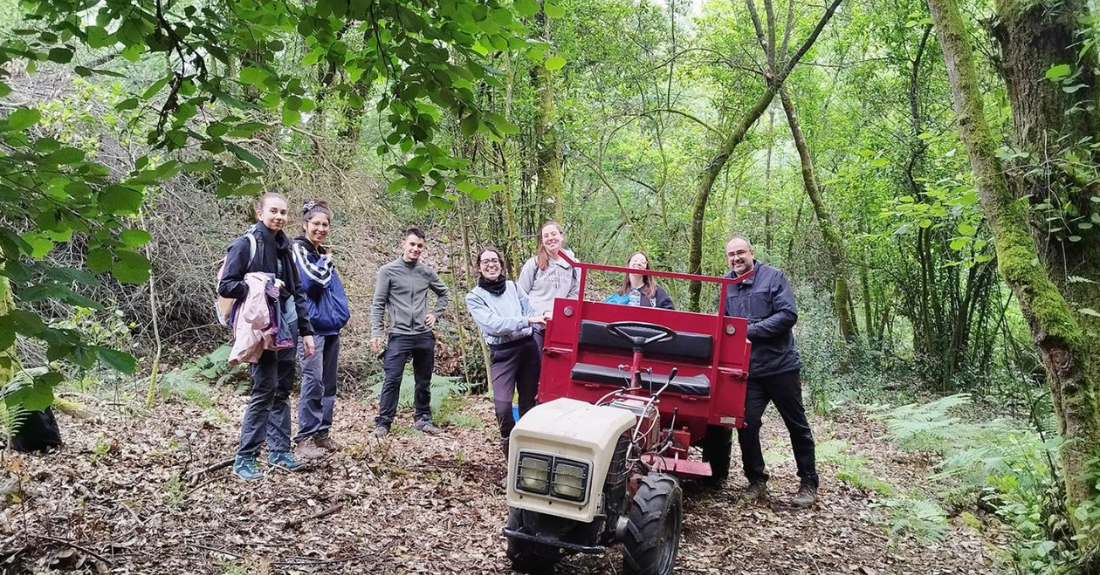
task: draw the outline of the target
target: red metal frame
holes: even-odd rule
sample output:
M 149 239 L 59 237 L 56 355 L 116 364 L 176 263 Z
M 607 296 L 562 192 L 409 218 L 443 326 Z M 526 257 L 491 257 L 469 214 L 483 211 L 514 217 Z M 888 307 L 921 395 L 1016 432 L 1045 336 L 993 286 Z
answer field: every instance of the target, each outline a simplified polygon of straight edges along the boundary
M 580 270 L 580 287 L 577 299 L 558 298 L 555 302 L 552 320 L 548 322 L 545 337 L 539 397 L 540 404 L 563 396 L 593 403 L 621 386 L 575 381 L 571 377 L 572 369 L 577 362 L 613 368 L 632 365 L 633 355 L 629 349 L 583 348 L 579 345 L 579 333 L 582 319 L 608 323 L 616 321 L 643 321 L 662 325 L 678 332 L 713 336 L 713 347 L 710 361 L 704 361 L 661 355 L 643 355 L 641 368 L 652 368 L 654 375 L 667 376 L 673 367 L 677 368 L 679 377 L 705 375 L 710 381 L 710 396 L 690 396 L 665 391 L 658 402 L 662 425 L 674 425 L 677 430 L 685 429 L 689 432 L 692 446 L 698 444 L 706 434 L 706 426 L 740 427 L 744 425 L 744 402 L 751 344 L 746 339 L 747 322 L 744 318 L 724 317 L 720 305 L 717 313 L 709 314 L 639 307 L 583 300 L 588 270 L 629 273 L 638 271 L 629 268 L 577 262 L 562 253 L 562 257 Z M 671 272 L 647 270 L 646 275 L 721 284 L 719 302 L 724 302 L 727 288 L 751 277 L 753 272 L 734 278 L 718 278 Z

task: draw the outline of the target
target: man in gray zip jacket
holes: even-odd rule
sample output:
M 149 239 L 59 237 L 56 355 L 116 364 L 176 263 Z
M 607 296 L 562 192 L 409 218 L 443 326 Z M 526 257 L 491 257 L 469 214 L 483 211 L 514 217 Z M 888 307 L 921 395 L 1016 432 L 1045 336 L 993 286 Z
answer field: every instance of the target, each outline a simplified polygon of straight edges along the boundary
M 377 438 L 388 434 L 395 416 L 404 368 L 411 355 L 415 385 L 414 398 L 414 428 L 425 433 L 437 434 L 442 431 L 431 423 L 430 390 L 434 359 L 435 338 L 432 330 L 438 318 L 445 310 L 450 298 L 449 290 L 433 269 L 419 261 L 425 247 L 425 234 L 416 227 L 405 231 L 401 257 L 379 269 L 371 311 L 371 346 L 377 352 L 381 350 L 383 342 L 383 317 L 385 310 L 389 308 L 389 335 L 383 358 L 384 380 L 381 393 L 379 414 L 372 436 Z M 428 290 L 437 295 L 434 308 L 428 313 Z

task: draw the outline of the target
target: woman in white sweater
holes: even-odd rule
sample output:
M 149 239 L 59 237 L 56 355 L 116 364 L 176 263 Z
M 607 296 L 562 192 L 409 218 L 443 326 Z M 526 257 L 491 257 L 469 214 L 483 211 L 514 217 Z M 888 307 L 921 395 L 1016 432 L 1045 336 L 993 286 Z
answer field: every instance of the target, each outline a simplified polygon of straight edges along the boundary
M 517 283 L 518 287 L 526 293 L 534 310 L 539 313 L 552 313 L 555 298 L 576 298 L 579 293 L 579 270 L 572 266 L 561 257 L 562 252 L 573 258 L 573 252 L 564 248 L 565 237 L 560 225 L 552 221 L 548 221 L 540 228 L 540 242 L 536 255 L 528 260 L 521 269 Z M 543 347 L 543 332 L 541 328 L 536 328 L 534 336 L 541 350 Z

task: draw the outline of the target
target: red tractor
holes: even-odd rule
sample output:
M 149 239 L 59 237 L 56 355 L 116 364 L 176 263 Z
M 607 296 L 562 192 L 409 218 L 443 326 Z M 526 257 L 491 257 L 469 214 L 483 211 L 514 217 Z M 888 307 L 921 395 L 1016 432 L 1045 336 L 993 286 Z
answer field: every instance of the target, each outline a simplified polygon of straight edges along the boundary
M 679 543 L 682 517 L 682 496 L 679 477 L 718 482 L 728 476 L 733 428 L 744 426 L 744 408 L 750 349 L 744 319 L 697 313 L 584 301 L 588 271 L 633 272 L 627 268 L 571 262 L 580 269 L 580 290 L 577 300 L 558 298 L 546 333 L 538 404 L 519 421 L 511 434 L 508 473 L 507 554 L 516 570 L 530 573 L 549 572 L 560 558 L 572 552 L 597 553 L 621 541 L 626 575 L 667 575 L 672 571 Z M 650 270 L 651 276 L 719 283 L 722 302 L 729 286 L 749 278 L 751 273 L 732 280 Z M 691 446 L 701 446 L 703 461 L 689 459 Z

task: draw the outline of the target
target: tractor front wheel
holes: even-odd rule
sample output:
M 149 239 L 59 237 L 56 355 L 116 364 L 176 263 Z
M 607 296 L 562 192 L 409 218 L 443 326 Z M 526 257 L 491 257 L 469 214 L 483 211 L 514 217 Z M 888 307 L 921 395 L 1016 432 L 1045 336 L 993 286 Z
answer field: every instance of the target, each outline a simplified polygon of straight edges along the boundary
M 506 554 L 511 562 L 513 570 L 522 573 L 541 575 L 553 573 L 555 565 L 560 558 L 560 551 L 552 547 L 518 539 L 507 538 Z M 522 530 L 526 524 L 533 522 L 534 512 L 509 507 L 508 511 L 507 528 L 515 530 Z
M 628 517 L 629 521 L 623 543 L 624 575 L 668 575 L 672 573 L 681 534 L 682 520 L 682 492 L 678 482 L 674 477 L 664 474 L 650 474 L 642 480 L 632 502 Z

